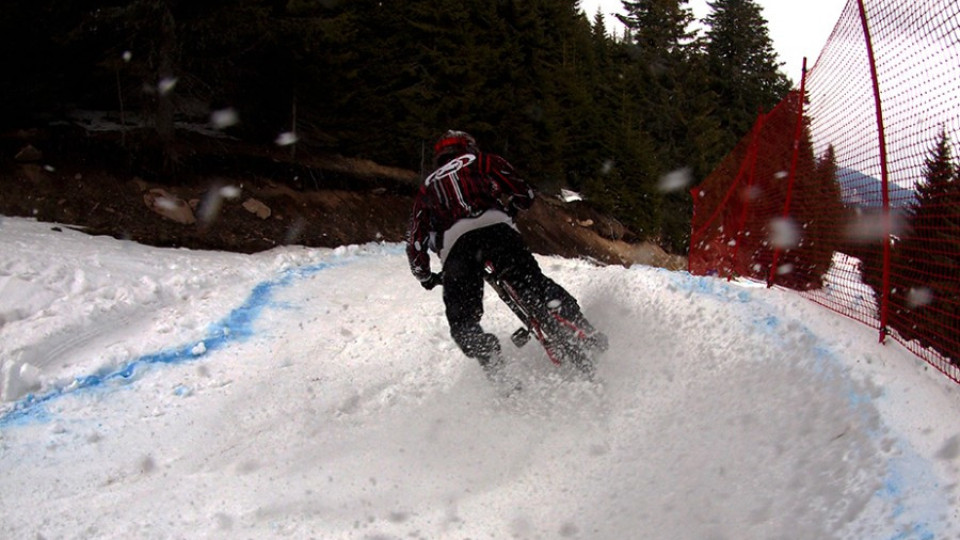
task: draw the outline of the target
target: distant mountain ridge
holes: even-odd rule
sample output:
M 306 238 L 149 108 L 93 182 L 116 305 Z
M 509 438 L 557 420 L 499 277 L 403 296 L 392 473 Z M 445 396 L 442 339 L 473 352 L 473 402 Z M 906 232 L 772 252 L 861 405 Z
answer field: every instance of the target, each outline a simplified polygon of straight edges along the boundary
M 883 208 L 882 180 L 866 175 L 859 171 L 849 168 L 839 167 L 837 171 L 837 181 L 840 185 L 842 201 L 847 205 L 865 208 Z M 904 188 L 893 182 L 889 182 L 889 199 L 891 207 L 905 207 L 911 205 L 916 199 L 916 191 Z

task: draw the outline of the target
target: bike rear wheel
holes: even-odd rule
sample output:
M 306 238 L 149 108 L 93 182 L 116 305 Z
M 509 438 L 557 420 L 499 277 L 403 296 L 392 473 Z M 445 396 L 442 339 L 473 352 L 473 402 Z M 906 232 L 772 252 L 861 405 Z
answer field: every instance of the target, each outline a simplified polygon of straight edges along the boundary
M 606 337 L 591 328 L 582 328 L 586 323 L 578 324 L 565 318 L 560 311 L 562 306 L 560 300 L 525 301 L 522 295 L 505 276 L 506 272 L 496 268 L 488 261 L 486 267 L 488 283 L 520 320 L 524 326 L 512 334 L 511 339 L 518 348 L 526 344 L 532 336 L 540 342 L 552 362 L 559 365 L 570 365 L 589 378 L 593 377 L 595 370 L 593 358 L 596 352 L 606 350 Z M 602 348 L 597 347 L 597 336 L 602 337 Z

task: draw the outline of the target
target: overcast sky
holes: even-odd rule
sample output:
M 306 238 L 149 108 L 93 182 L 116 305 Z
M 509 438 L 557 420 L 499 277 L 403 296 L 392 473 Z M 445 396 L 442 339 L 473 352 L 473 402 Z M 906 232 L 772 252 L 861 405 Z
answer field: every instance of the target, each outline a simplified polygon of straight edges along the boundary
M 755 0 L 763 8 L 763 16 L 768 22 L 768 29 L 780 62 L 784 62 L 783 71 L 795 81 L 799 83 L 804 55 L 808 58 L 808 67 L 812 67 L 846 4 L 846 0 L 807 0 L 803 2 L 797 2 L 781 0 Z M 608 24 L 618 32 L 622 31 L 622 26 L 614 19 L 612 14 L 622 12 L 622 0 L 581 0 L 582 9 L 592 19 L 599 6 L 608 20 Z M 708 14 L 707 0 L 690 0 L 689 5 L 692 9 L 696 18 L 701 19 Z

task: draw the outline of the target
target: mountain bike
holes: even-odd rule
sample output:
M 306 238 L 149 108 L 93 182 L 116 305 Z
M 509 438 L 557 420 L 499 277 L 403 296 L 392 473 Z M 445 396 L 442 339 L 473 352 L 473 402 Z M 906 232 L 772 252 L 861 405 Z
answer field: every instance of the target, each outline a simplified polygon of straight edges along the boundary
M 559 365 L 571 365 L 591 380 L 595 374 L 594 357 L 608 349 L 608 340 L 604 334 L 594 329 L 584 319 L 579 324 L 561 315 L 561 301 L 546 299 L 542 302 L 525 302 L 515 285 L 508 279 L 509 274 L 508 269 L 497 270 L 491 261 L 486 261 L 484 265 L 485 271 L 484 279 L 524 325 L 511 334 L 511 340 L 517 348 L 522 348 L 533 337 L 542 345 L 552 363 Z

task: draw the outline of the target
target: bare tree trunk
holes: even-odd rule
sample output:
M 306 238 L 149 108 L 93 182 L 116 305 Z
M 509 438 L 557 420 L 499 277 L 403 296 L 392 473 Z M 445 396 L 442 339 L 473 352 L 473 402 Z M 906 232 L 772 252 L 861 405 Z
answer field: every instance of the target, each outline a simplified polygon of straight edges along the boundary
M 297 100 L 296 91 L 294 90 L 292 101 L 292 113 L 291 130 L 294 135 L 298 134 L 297 133 Z M 291 146 L 291 159 L 296 159 L 296 145 L 297 147 L 296 140 Z
M 156 122 L 155 128 L 160 142 L 162 155 L 162 172 L 165 176 L 174 172 L 177 161 L 177 157 L 175 149 L 174 110 L 172 98 L 177 49 L 176 24 L 171 8 L 169 0 L 165 0 L 159 3 L 160 14 L 158 47 L 157 54 L 158 58 L 157 71 L 157 99 Z
M 125 149 L 127 148 L 126 139 L 126 127 L 125 112 L 123 96 L 120 73 L 120 69 L 119 67 L 115 70 L 119 106 L 121 129 L 121 146 Z

